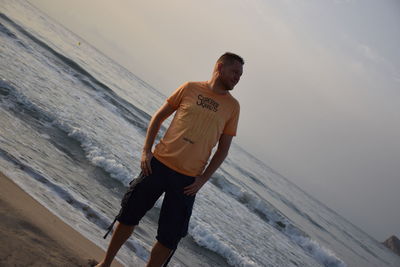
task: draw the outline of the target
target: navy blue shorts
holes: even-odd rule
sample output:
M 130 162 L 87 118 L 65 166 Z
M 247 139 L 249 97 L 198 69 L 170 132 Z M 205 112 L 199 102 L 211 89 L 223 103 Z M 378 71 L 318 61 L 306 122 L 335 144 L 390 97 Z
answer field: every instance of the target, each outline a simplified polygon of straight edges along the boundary
M 151 161 L 152 174 L 148 176 L 141 175 L 130 183 L 130 187 L 124 196 L 121 203 L 122 207 L 116 219 L 121 223 L 127 225 L 138 225 L 143 216 L 153 207 L 159 197 L 165 192 L 165 194 L 158 223 L 157 240 L 165 246 L 171 249 L 176 249 L 179 242 L 182 237 L 186 236 L 195 197 L 183 194 L 183 188 L 193 183 L 196 178 L 181 174 L 169 168 L 153 157 Z

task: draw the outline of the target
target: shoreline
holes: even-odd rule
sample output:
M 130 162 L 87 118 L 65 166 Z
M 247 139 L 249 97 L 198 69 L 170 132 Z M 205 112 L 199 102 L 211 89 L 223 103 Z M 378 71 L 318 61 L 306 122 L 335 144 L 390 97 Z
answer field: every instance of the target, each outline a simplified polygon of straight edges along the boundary
M 100 260 L 103 256 L 105 252 L 100 248 L 64 222 L 34 199 L 0 171 L 0 266 L 91 266 L 90 260 Z M 116 260 L 114 260 L 112 267 L 121 267 L 124 266 Z

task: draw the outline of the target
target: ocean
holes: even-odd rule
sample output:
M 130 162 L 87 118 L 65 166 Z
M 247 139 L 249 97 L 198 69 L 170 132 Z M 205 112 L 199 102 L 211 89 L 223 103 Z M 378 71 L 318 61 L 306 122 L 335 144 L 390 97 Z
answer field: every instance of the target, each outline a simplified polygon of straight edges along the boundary
M 118 213 L 121 199 L 129 183 L 139 172 L 139 162 L 147 125 L 152 115 L 165 100 L 165 95 L 99 51 L 90 44 L 25 1 L 0 0 L 0 170 L 53 213 L 100 247 L 106 248 L 110 237 L 103 239 L 107 227 Z M 226 161 L 197 195 L 188 235 L 181 243 L 169 266 L 347 266 L 400 266 L 400 258 L 360 229 L 314 198 L 234 142 Z M 132 237 L 121 250 L 117 257 L 125 266 L 144 266 L 155 238 L 161 198 L 144 218 Z

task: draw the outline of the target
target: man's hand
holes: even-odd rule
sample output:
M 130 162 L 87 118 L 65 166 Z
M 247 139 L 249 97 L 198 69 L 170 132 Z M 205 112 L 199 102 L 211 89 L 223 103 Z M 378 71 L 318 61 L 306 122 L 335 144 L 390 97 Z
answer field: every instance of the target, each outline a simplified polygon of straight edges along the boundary
M 185 187 L 184 190 L 184 194 L 191 196 L 195 195 L 200 189 L 208 180 L 209 179 L 203 176 L 197 176 L 196 175 L 195 180 L 191 185 Z
M 145 151 L 145 149 L 142 153 L 141 164 L 141 168 L 145 176 L 149 176 L 152 172 L 151 165 L 151 160 L 153 156 L 153 153 L 150 151 Z

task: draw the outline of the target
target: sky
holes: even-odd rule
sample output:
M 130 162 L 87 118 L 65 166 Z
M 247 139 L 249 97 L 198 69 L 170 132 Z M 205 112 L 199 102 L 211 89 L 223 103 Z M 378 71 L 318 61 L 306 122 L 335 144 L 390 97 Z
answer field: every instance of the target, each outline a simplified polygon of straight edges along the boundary
M 400 237 L 400 8 L 399 0 L 202 0 L 139 1 L 131 0 L 97 0 L 79 1 L 29 0 L 36 6 L 89 43 L 168 96 L 174 89 L 187 80 L 196 81 L 209 79 L 216 59 L 226 51 L 238 53 L 245 59 L 244 74 L 232 93 L 241 103 L 241 111 L 238 135 L 235 142 L 379 241 L 383 241 L 394 234 Z

